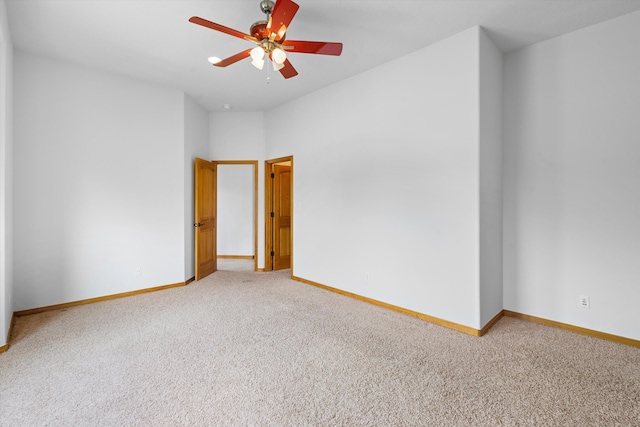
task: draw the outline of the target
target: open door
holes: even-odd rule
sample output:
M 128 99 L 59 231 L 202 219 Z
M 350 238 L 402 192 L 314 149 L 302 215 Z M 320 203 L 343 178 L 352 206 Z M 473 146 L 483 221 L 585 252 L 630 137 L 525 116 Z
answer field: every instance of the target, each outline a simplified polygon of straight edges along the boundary
M 293 156 L 265 161 L 265 271 L 293 268 Z
M 274 196 L 273 200 L 274 204 L 274 216 L 273 220 L 274 236 L 274 270 L 286 269 L 291 267 L 291 189 L 291 167 L 282 165 L 275 164 L 273 167 L 273 180 Z
M 195 162 L 195 221 L 194 225 L 195 229 L 195 279 L 199 280 L 209 275 L 217 270 L 216 231 L 216 169 L 214 163 L 196 157 Z

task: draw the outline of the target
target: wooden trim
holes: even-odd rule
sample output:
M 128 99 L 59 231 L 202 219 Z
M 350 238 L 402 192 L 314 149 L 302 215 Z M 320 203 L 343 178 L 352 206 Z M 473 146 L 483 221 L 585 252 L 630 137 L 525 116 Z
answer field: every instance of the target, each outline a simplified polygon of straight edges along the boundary
M 218 164 L 237 165 L 244 165 L 242 164 L 251 165 L 258 165 L 258 160 L 213 160 L 211 161 Z
M 7 335 L 7 346 L 10 341 L 13 331 L 17 317 L 15 313 L 13 313 L 12 316 L 10 323 L 9 329 Z
M 249 260 L 253 260 L 254 258 L 254 256 L 236 255 L 218 255 L 217 258 L 220 259 L 234 259 Z
M 388 309 L 407 315 L 418 318 L 422 320 L 462 332 L 474 336 L 482 336 L 482 331 L 442 319 L 427 315 L 373 299 L 346 291 L 324 285 L 308 280 L 294 276 L 291 279 L 313 286 L 365 302 Z
M 253 244 L 254 252 L 254 271 L 258 271 L 258 190 L 259 174 L 259 170 L 258 161 L 255 161 L 254 166 L 254 199 L 253 203 L 254 209 L 254 237 L 254 246 Z
M 267 160 L 266 162 L 272 164 L 288 162 L 293 160 L 293 156 L 289 155 L 291 156 L 286 156 L 278 158 L 272 159 Z
M 254 225 L 253 236 L 253 248 L 254 254 L 253 258 L 254 262 L 254 271 L 258 271 L 258 205 L 258 186 L 259 164 L 258 160 L 214 160 L 213 162 L 217 165 L 221 164 L 232 165 L 253 165 L 254 182 L 253 187 L 254 198 L 253 203 L 253 221 Z
M 163 290 L 171 288 L 185 286 L 185 282 L 179 282 L 177 283 L 149 288 L 110 295 L 65 303 L 42 307 L 18 311 L 14 312 L 14 316 L 20 317 L 50 311 L 84 305 L 131 296 Z
M 502 310 L 494 316 L 480 331 L 479 337 L 480 336 L 484 336 L 504 315 L 504 310 Z
M 640 348 L 640 340 L 633 339 L 572 325 L 508 310 L 503 310 L 496 314 L 483 328 L 479 330 L 421 313 L 410 310 L 339 289 L 317 283 L 300 277 L 292 276 L 293 280 L 307 284 L 352 298 L 388 309 L 442 326 L 472 335 L 480 337 L 486 334 L 502 317 L 507 316 L 548 326 L 554 327 L 589 336 L 630 346 Z
M 15 313 L 13 313 L 11 319 L 6 339 L 6 344 L 2 346 L 0 346 L 0 353 L 6 352 L 9 348 L 9 344 L 12 334 L 15 322 L 16 317 L 17 317 Z
M 273 188 L 271 182 L 271 173 L 273 173 L 273 166 L 269 161 L 265 161 L 264 172 L 264 185 L 265 189 L 264 194 L 264 220 L 265 224 L 264 253 L 265 260 L 264 261 L 264 271 L 273 271 L 273 258 L 270 254 L 271 250 L 273 247 L 273 228 L 270 213 L 273 208 Z
M 9 344 L 13 329 L 16 316 L 13 312 L 12 316 L 7 333 L 6 341 L 6 345 L 0 346 L 0 354 L 6 352 L 9 348 Z
M 60 304 L 14 312 L 12 316 L 10 326 L 7 335 L 7 344 L 0 346 L 0 353 L 6 352 L 9 348 L 9 344 L 12 334 L 16 318 L 29 315 L 71 307 L 90 304 L 98 302 L 116 299 L 163 290 L 171 288 L 184 286 L 195 281 L 195 277 L 193 277 L 184 282 L 182 282 L 134 291 L 110 295 Z
M 290 156 L 290 168 L 291 172 L 290 193 L 290 211 L 291 215 L 290 224 L 290 242 L 289 246 L 290 250 L 290 277 L 293 278 L 294 276 L 294 225 L 295 221 L 294 214 L 295 216 L 294 209 L 295 179 L 294 166 L 294 160 L 293 156 Z
M 559 328 L 580 334 L 615 342 L 618 343 L 640 348 L 640 340 L 636 340 L 602 332 L 564 323 L 538 317 L 511 311 L 509 310 L 503 310 L 505 316 L 512 317 L 548 326 Z

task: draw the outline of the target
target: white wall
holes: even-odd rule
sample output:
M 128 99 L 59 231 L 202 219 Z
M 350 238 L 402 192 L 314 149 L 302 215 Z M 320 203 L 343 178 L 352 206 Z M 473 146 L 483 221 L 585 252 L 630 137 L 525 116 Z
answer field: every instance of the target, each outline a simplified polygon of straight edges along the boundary
M 7 20 L 5 4 L 4 0 L 0 0 L 0 347 L 5 345 L 13 311 L 13 189 L 12 166 L 13 149 L 12 126 L 13 104 L 13 48 Z
M 294 154 L 294 275 L 303 278 L 474 328 L 480 328 L 479 292 L 479 29 L 473 28 L 448 39 L 265 113 L 268 158 Z M 282 130 L 281 117 L 287 117 L 286 131 Z
M 184 199 L 184 100 L 182 92 L 127 78 L 15 51 L 14 157 L 15 309 L 20 310 L 179 282 L 185 280 Z M 141 276 L 134 275 L 136 266 L 141 266 Z
M 195 276 L 195 234 L 193 224 L 195 219 L 194 179 L 195 175 L 194 166 L 195 157 L 209 159 L 209 113 L 185 93 L 184 98 L 184 197 L 185 214 L 183 221 L 184 227 L 185 281 Z
M 502 157 L 502 136 L 503 63 L 502 54 L 483 30 L 479 29 L 479 83 L 480 103 L 479 107 L 480 151 L 480 295 L 480 324 L 484 326 L 495 316 L 503 310 L 503 282 L 502 278 L 503 268 L 502 262 L 503 256 L 502 244 L 503 238 L 502 228 L 503 220 L 502 180 L 503 176 Z
M 511 53 L 505 57 L 505 271 L 504 301 L 506 309 L 636 339 L 640 338 L 640 249 L 640 13 L 636 12 Z M 579 295 L 591 297 L 591 309 L 578 308 Z
M 504 60 L 504 286 L 500 281 L 500 180 L 500 114 L 499 53 L 482 32 L 476 28 L 265 113 L 218 113 L 209 115 L 208 149 L 203 146 L 203 110 L 181 92 L 134 80 L 18 52 L 13 59 L 3 4 L 0 0 L 0 155 L 0 231 L 4 232 L 0 257 L 4 274 L 0 276 L 0 346 L 5 338 L 12 311 L 183 281 L 192 276 L 191 159 L 196 156 L 218 160 L 259 160 L 259 267 L 264 266 L 263 160 L 294 154 L 294 275 L 480 329 L 500 306 L 502 289 L 503 308 L 640 340 L 640 316 L 634 304 L 640 297 L 640 129 L 637 117 L 640 105 L 640 11 L 511 53 Z M 591 309 L 578 309 L 578 295 L 591 296 Z M 279 116 L 290 116 L 284 133 Z M 12 60 L 15 102 L 12 113 Z M 133 275 L 139 264 L 143 275 Z
M 210 153 L 213 160 L 264 160 L 265 150 L 264 120 L 263 113 L 259 112 L 255 113 L 244 113 L 227 112 L 223 113 L 210 113 Z
M 254 215 L 254 166 L 241 164 L 220 164 L 217 169 L 217 182 L 218 186 L 217 199 L 217 251 L 218 255 L 231 255 L 250 256 L 254 255 Z
M 210 154 L 212 160 L 258 160 L 258 233 L 257 237 L 258 253 L 258 268 L 264 268 L 265 221 L 264 216 L 264 160 L 268 159 L 265 155 L 265 134 L 263 113 L 241 113 L 228 112 L 224 113 L 210 113 Z M 218 226 L 218 233 L 225 232 Z M 225 191 L 219 187 L 218 191 Z

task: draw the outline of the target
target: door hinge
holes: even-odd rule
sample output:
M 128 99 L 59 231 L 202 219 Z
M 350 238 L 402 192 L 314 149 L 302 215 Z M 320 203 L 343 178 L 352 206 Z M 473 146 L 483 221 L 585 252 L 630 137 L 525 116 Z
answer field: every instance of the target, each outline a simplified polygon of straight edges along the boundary
M 275 174 L 273 173 L 271 173 L 271 178 L 275 178 Z
M 270 253 L 272 257 L 275 256 L 275 252 L 273 251 L 270 252 Z
M 274 212 L 271 212 L 270 215 L 273 219 L 275 216 Z

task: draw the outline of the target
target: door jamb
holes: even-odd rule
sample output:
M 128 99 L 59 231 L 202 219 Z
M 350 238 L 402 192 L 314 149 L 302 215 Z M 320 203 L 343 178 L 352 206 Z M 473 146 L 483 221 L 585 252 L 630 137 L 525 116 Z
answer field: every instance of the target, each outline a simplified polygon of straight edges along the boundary
M 258 210 L 258 160 L 212 160 L 216 167 L 216 171 L 218 165 L 253 165 L 253 176 L 254 180 L 253 187 L 253 222 L 254 226 L 253 233 L 253 249 L 254 271 L 258 271 L 258 220 L 257 216 Z M 216 180 L 216 193 L 218 184 Z M 215 209 L 218 209 L 217 204 Z M 217 219 L 217 212 L 216 217 Z
M 265 173 L 264 183 L 265 187 L 265 249 L 264 253 L 265 257 L 265 264 L 264 271 L 274 271 L 273 258 L 270 254 L 274 245 L 273 227 L 270 215 L 273 209 L 273 196 L 274 198 L 271 176 L 274 164 L 286 162 L 290 162 L 291 172 L 291 232 L 290 236 L 291 260 L 291 264 L 290 273 L 292 278 L 294 275 L 294 250 L 293 246 L 294 220 L 293 202 L 294 194 L 293 190 L 294 186 L 294 162 L 293 156 L 287 156 L 274 159 L 266 160 L 264 169 Z

